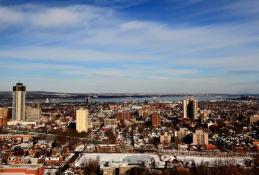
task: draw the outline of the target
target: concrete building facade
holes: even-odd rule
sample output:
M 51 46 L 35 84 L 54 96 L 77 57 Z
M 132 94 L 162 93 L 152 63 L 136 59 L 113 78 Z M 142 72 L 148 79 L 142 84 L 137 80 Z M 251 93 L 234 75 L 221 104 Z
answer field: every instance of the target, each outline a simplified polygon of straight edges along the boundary
M 114 128 L 118 127 L 117 126 L 117 120 L 115 119 L 105 118 L 104 121 L 104 126 L 112 126 Z
M 197 119 L 198 117 L 198 101 L 193 98 L 195 97 L 192 97 L 186 100 L 183 100 L 183 110 L 184 118 L 189 118 L 193 120 Z
M 170 134 L 167 132 L 166 132 L 160 135 L 160 143 L 163 145 L 170 145 L 171 143 L 171 134 Z
M 87 109 L 79 108 L 81 109 L 76 110 L 76 128 L 77 132 L 81 133 L 82 132 L 87 132 L 88 130 L 88 117 L 89 113 Z
M 183 141 L 181 140 L 191 132 L 186 128 L 180 128 L 179 131 L 175 131 L 175 135 L 178 140 L 181 141 Z
M 32 122 L 37 121 L 39 121 L 41 117 L 42 112 L 41 109 L 41 108 L 36 107 L 38 108 L 32 107 L 27 107 L 26 110 L 26 121 L 34 121 Z
M 2 127 L 6 125 L 7 125 L 8 117 L 8 108 L 6 108 L 0 107 L 0 127 Z
M 196 130 L 194 134 L 193 135 L 193 144 L 196 145 L 208 145 L 208 133 L 203 131 L 204 130 Z

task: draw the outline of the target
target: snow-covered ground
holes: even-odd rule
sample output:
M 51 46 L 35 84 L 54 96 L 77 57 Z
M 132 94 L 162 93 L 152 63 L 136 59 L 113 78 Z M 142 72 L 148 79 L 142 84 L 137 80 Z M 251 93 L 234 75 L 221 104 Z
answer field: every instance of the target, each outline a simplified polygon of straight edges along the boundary
M 134 163 L 145 162 L 145 166 L 150 166 L 151 162 L 154 161 L 157 167 L 164 167 L 166 161 L 173 161 L 176 157 L 172 155 L 162 155 L 161 157 L 155 154 L 151 154 L 145 153 L 146 154 L 138 153 L 88 153 L 84 153 L 76 160 L 75 165 L 79 167 L 89 160 L 89 159 L 94 160 L 99 160 L 100 164 L 103 162 L 125 162 Z M 210 164 L 214 163 L 216 161 L 226 162 L 224 163 L 230 162 L 234 164 L 243 164 L 245 160 L 245 158 L 239 157 L 211 157 L 191 156 L 177 156 L 176 159 L 185 162 L 189 162 L 193 161 L 197 164 L 199 164 L 202 162 L 207 162 Z

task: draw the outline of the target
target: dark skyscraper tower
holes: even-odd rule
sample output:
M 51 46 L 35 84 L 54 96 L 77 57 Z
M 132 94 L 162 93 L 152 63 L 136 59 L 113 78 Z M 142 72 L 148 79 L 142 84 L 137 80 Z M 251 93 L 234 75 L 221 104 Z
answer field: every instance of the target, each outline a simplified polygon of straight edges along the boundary
M 23 121 L 25 120 L 26 102 L 25 103 L 26 95 L 26 88 L 22 83 L 18 83 L 14 86 L 13 87 L 13 94 L 12 111 L 12 120 L 21 121 L 21 120 Z
M 197 110 L 198 106 L 198 101 L 194 99 L 194 97 L 190 98 L 186 100 L 183 101 L 183 106 L 184 118 L 189 118 L 193 120 L 197 119 L 198 117 L 198 110 L 197 112 L 198 108 Z

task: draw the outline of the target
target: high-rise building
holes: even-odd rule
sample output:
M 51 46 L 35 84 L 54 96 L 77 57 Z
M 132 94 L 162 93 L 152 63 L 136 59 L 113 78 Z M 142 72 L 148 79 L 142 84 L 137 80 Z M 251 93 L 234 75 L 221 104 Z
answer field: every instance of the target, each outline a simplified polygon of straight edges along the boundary
M 175 135 L 178 140 L 180 141 L 184 140 L 182 139 L 187 136 L 190 132 L 187 128 L 180 128 L 179 131 L 175 131 Z
M 39 121 L 41 117 L 41 114 L 42 112 L 40 107 L 26 107 L 26 121 L 30 121 L 32 122 Z
M 5 126 L 7 123 L 8 118 L 7 120 L 8 117 L 8 108 L 6 108 L 0 107 L 0 127 Z
M 76 128 L 77 132 L 81 133 L 82 132 L 87 132 L 88 130 L 88 116 L 89 114 L 87 109 L 79 108 L 81 109 L 76 110 Z
M 161 134 L 160 135 L 160 143 L 164 145 L 170 145 L 171 143 L 171 137 L 172 137 L 170 133 L 166 132 Z
M 160 117 L 157 113 L 153 113 L 155 114 L 152 114 L 151 118 L 151 122 L 153 127 L 158 127 L 159 126 L 161 122 Z
M 193 120 L 197 119 L 198 117 L 198 101 L 193 98 L 195 97 L 192 97 L 186 100 L 183 100 L 183 108 L 184 118 L 189 118 Z
M 89 96 L 84 98 L 86 99 L 85 100 L 86 104 L 89 104 L 91 99 L 91 97 Z
M 18 121 L 25 120 L 26 106 L 26 88 L 22 83 L 18 83 L 14 86 L 13 87 L 13 95 L 12 112 L 12 120 L 16 120 Z
M 193 135 L 193 144 L 196 145 L 208 145 L 208 133 L 203 131 L 204 130 L 196 130 L 194 134 Z

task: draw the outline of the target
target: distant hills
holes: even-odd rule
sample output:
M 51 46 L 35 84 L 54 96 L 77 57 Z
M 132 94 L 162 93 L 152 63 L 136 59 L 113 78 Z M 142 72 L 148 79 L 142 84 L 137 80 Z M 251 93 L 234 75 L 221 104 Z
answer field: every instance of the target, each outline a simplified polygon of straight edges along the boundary
M 225 96 L 257 96 L 258 98 L 259 94 L 226 94 L 228 93 L 222 94 L 213 93 L 215 94 L 195 94 L 175 93 L 69 93 L 57 92 L 37 91 L 27 91 L 27 98 L 81 98 L 91 96 L 89 97 L 94 97 L 105 98 L 105 97 L 109 98 L 116 97 L 114 98 L 125 97 L 158 97 L 177 96 Z M 11 98 L 12 94 L 12 92 L 10 91 L 0 91 L 0 98 Z

